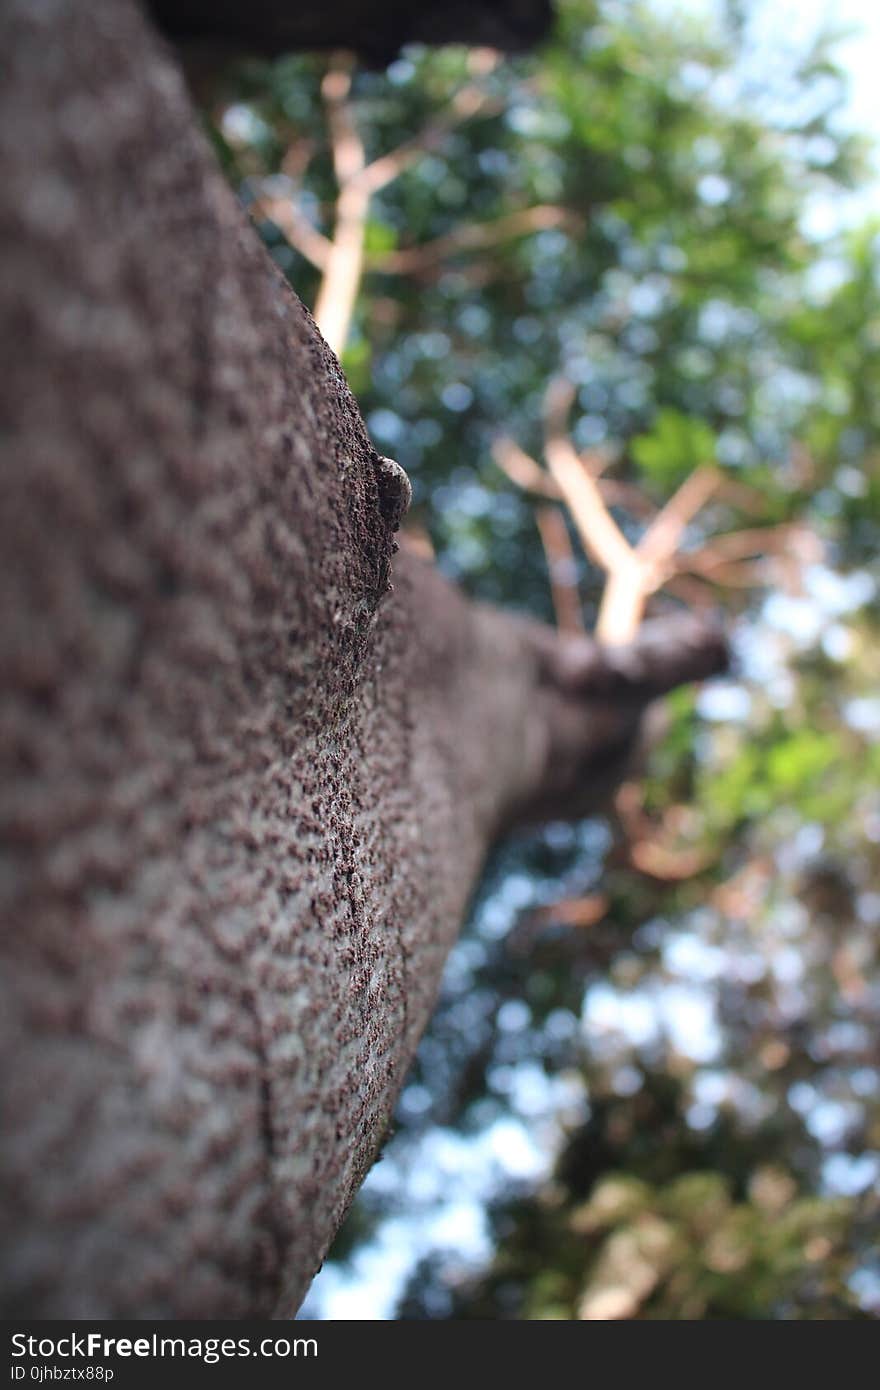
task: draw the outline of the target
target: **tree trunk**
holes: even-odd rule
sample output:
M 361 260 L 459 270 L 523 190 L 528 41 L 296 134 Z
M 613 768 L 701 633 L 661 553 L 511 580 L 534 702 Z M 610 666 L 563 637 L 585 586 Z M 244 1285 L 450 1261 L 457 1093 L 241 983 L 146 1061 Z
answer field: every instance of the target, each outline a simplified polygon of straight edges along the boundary
M 0 23 L 6 66 L 0 102 L 0 218 L 3 236 L 2 513 L 2 954 L 0 1046 L 4 1060 L 3 1275 L 6 1316 L 234 1317 L 293 1313 L 371 1161 L 434 998 L 443 962 L 489 843 L 504 825 L 553 808 L 579 808 L 627 746 L 647 696 L 718 665 L 719 643 L 685 623 L 662 643 L 604 657 L 586 641 L 563 645 L 550 631 L 466 602 L 430 568 L 400 555 L 389 591 L 396 503 L 337 363 L 251 231 L 214 165 L 173 62 L 126 0 L 7 0 Z

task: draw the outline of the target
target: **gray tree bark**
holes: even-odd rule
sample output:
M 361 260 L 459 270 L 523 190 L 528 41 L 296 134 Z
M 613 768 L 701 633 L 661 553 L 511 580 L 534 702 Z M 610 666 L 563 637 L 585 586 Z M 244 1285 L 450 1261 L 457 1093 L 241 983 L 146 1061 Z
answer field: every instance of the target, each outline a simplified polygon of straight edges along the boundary
M 261 248 L 212 161 L 174 62 L 128 0 L 6 0 L 0 22 L 5 69 L 0 101 L 3 505 L 0 514 L 2 707 L 0 1052 L 4 1061 L 2 1286 L 7 1317 L 238 1317 L 293 1313 L 372 1159 L 434 998 L 442 965 L 488 845 L 503 828 L 527 816 L 580 809 L 607 787 L 650 695 L 719 666 L 721 642 L 688 620 L 613 655 L 464 600 L 430 568 L 393 552 L 393 497 L 336 360 Z

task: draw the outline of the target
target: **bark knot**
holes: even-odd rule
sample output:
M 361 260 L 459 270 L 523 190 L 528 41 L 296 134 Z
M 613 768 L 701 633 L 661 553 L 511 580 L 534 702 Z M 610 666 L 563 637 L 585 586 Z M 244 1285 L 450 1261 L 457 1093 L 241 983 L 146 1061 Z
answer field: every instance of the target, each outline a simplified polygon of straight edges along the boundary
M 379 509 L 384 521 L 392 532 L 397 531 L 411 503 L 412 497 L 412 489 L 408 475 L 398 462 L 377 454 L 373 458 L 378 493 Z

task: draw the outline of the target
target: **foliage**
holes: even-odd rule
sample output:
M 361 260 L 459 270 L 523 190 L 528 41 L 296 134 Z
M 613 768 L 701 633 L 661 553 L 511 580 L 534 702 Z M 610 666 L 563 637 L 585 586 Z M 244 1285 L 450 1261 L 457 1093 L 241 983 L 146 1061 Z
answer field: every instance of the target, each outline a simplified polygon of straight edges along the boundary
M 489 445 L 501 429 L 537 453 L 546 383 L 561 370 L 576 385 L 575 442 L 608 458 L 606 475 L 661 504 L 692 467 L 715 459 L 727 478 L 704 523 L 720 531 L 800 520 L 821 540 L 825 555 L 784 553 L 763 570 L 764 591 L 737 587 L 736 565 L 692 587 L 740 613 L 737 674 L 711 691 L 674 697 L 644 787 L 644 809 L 679 849 L 699 850 L 700 871 L 679 881 L 634 872 L 600 822 L 550 827 L 499 852 L 467 933 L 453 954 L 438 1012 L 401 1102 L 397 1132 L 356 1209 L 359 1232 L 325 1288 L 340 1290 L 410 1202 L 409 1240 L 424 1257 L 398 1306 L 402 1316 L 855 1318 L 880 1307 L 880 1267 L 870 1234 L 880 1173 L 880 1084 L 876 1073 L 880 827 L 876 555 L 880 532 L 880 238 L 871 224 L 817 242 L 805 229 L 815 200 L 838 199 L 863 177 L 865 150 L 836 120 L 842 88 L 830 44 L 817 40 L 790 73 L 764 80 L 750 53 L 748 7 L 731 6 L 726 28 L 615 0 L 568 0 L 547 48 L 477 74 L 464 50 L 410 51 L 385 73 L 357 72 L 353 100 L 368 159 L 389 151 L 446 111 L 461 85 L 478 79 L 488 100 L 374 196 L 366 229 L 367 270 L 344 362 L 380 452 L 395 455 L 413 476 L 416 518 L 429 532 L 441 564 L 476 594 L 552 616 L 545 566 L 530 504 L 493 463 Z M 213 136 L 245 203 L 286 198 L 329 236 L 336 188 L 319 87 L 325 59 L 292 58 L 245 68 L 214 112 Z M 440 1233 L 415 1239 L 419 1211 L 452 1209 L 451 1186 L 483 1233 L 471 1253 Z M 313 303 L 318 274 L 264 214 L 260 231 L 301 296 Z M 497 232 L 504 220 L 535 207 L 562 213 L 552 225 L 515 236 Z M 598 600 L 598 575 L 581 555 L 577 568 L 587 611 Z M 553 905 L 592 902 L 578 927 Z M 510 1153 L 533 1153 L 528 1181 Z

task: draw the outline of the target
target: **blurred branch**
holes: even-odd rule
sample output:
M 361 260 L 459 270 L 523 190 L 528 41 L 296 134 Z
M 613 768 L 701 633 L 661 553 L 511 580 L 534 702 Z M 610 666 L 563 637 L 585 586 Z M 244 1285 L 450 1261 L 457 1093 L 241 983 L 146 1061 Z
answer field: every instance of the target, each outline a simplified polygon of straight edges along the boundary
M 370 195 L 376 193 L 393 181 L 423 154 L 432 152 L 442 144 L 451 131 L 464 122 L 479 114 L 496 114 L 503 109 L 503 102 L 491 96 L 479 82 L 470 82 L 460 89 L 452 99 L 447 110 L 427 124 L 422 130 L 389 153 L 379 157 L 361 171 L 358 177 Z M 482 64 L 481 76 L 492 70 L 499 60 L 498 54 L 491 54 Z
M 523 451 L 513 440 L 505 435 L 494 439 L 491 449 L 493 459 L 501 470 L 519 487 L 528 492 L 556 501 L 561 500 L 561 493 L 555 482 L 537 462 Z
M 589 468 L 593 477 L 597 479 L 600 492 L 606 505 L 623 507 L 635 516 L 647 521 L 653 520 L 657 513 L 657 508 L 637 486 L 620 480 L 602 477 L 591 460 L 596 455 L 580 454 L 585 467 Z M 606 467 L 611 460 L 602 460 L 599 467 Z
M 333 238 L 328 252 L 314 310 L 316 321 L 331 349 L 340 357 L 347 341 L 363 269 L 365 231 L 369 210 L 370 190 L 360 182 L 365 166 L 365 152 L 349 103 L 353 61 L 349 55 L 335 55 L 322 82 L 321 90 L 325 105 L 338 191 L 335 207 Z
M 675 561 L 688 525 L 720 486 L 721 476 L 717 468 L 700 468 L 688 476 L 666 505 L 652 518 L 640 541 L 633 546 L 626 538 L 608 508 L 618 502 L 643 513 L 651 507 L 632 505 L 641 495 L 629 485 L 598 477 L 607 460 L 594 452 L 579 455 L 568 432 L 568 417 L 576 394 L 572 382 L 559 377 L 547 387 L 544 404 L 544 452 L 550 476 L 509 437 L 496 440 L 492 452 L 498 466 L 520 486 L 539 495 L 564 500 L 587 553 L 607 575 L 596 627 L 596 637 L 607 644 L 625 644 L 634 638 L 650 595 L 674 576 L 692 566 Z
M 496 465 L 522 490 L 553 501 L 563 501 L 559 486 L 541 465 L 508 436 L 498 436 L 492 443 L 491 452 Z M 602 471 L 612 460 L 601 456 L 595 450 L 579 454 L 582 465 L 597 482 L 605 506 L 623 506 L 638 517 L 653 519 L 657 512 L 656 508 L 637 486 L 615 479 L 600 477 Z
M 371 198 L 423 154 L 437 147 L 457 125 L 479 113 L 502 109 L 477 80 L 465 84 L 452 99 L 447 110 L 395 150 L 369 163 L 350 103 L 354 58 L 346 52 L 333 54 L 321 85 L 337 187 L 331 239 L 319 232 L 292 199 L 263 196 L 254 208 L 274 221 L 291 244 L 322 273 L 313 315 L 330 348 L 340 357 L 345 349 L 365 267 L 365 240 Z M 467 227 L 421 246 L 376 259 L 379 267 L 402 273 L 413 267 L 434 265 L 458 249 L 479 249 L 544 226 L 559 225 L 566 215 L 560 208 L 538 207 L 500 219 L 494 224 Z M 470 56 L 471 67 L 482 77 L 498 63 L 498 55 L 487 50 L 474 50 Z
M 682 567 L 704 574 L 714 567 L 737 560 L 762 557 L 770 552 L 794 549 L 807 561 L 820 558 L 821 548 L 818 538 L 801 523 L 793 522 L 771 526 L 745 529 L 714 536 L 698 549 L 681 556 Z
M 700 467 L 688 476 L 673 496 L 660 511 L 643 536 L 637 548 L 643 560 L 659 571 L 671 563 L 679 548 L 688 525 L 717 490 L 722 476 L 716 468 Z
M 673 573 L 724 588 L 751 588 L 765 577 L 769 565 L 786 574 L 791 587 L 797 587 L 797 577 L 803 565 L 821 560 L 823 551 L 821 542 L 814 532 L 800 523 L 784 523 L 774 526 L 748 529 L 716 536 L 694 551 L 677 556 Z M 793 566 L 795 573 L 794 580 L 790 572 Z
M 574 398 L 574 386 L 564 378 L 551 382 L 546 393 L 544 409 L 545 455 L 549 469 L 568 507 L 587 552 L 606 573 L 607 580 L 597 623 L 597 638 L 607 642 L 626 642 L 632 639 L 642 615 L 645 599 L 645 589 L 639 559 L 605 506 L 598 483 L 584 466 L 567 432 L 567 420 Z
M 624 782 L 614 797 L 614 810 L 622 831 L 626 857 L 632 866 L 642 873 L 661 881 L 679 881 L 691 878 L 711 866 L 718 859 L 720 851 L 690 847 L 676 846 L 670 842 L 669 835 L 675 833 L 675 820 L 681 820 L 685 812 L 683 807 L 670 807 L 659 822 L 655 823 L 644 811 L 641 786 L 635 782 Z
M 332 251 L 332 242 L 314 227 L 292 198 L 274 197 L 265 194 L 253 204 L 253 211 L 272 220 L 279 228 L 289 243 L 317 269 L 326 272 Z
M 535 518 L 546 557 L 557 624 L 560 632 L 572 634 L 584 634 L 584 629 L 577 583 L 577 565 L 564 519 L 558 507 L 543 504 L 535 510 Z
M 704 608 L 713 607 L 717 601 L 715 590 L 709 580 L 697 575 L 686 575 L 682 573 L 675 573 L 665 581 L 664 588 L 671 594 L 679 598 L 690 608 Z
M 608 461 L 594 451 L 579 455 L 568 432 L 568 418 L 576 394 L 572 382 L 559 377 L 547 387 L 544 405 L 544 451 L 548 472 L 508 437 L 497 438 L 491 450 L 496 463 L 518 486 L 543 498 L 565 502 L 587 554 L 605 572 L 606 580 L 596 627 L 597 639 L 609 645 L 632 641 L 650 595 L 665 586 L 696 606 L 706 607 L 713 587 L 746 588 L 758 583 L 768 561 L 799 566 L 821 558 L 821 546 L 814 533 L 797 523 L 752 527 L 713 537 L 692 551 L 681 550 L 688 526 L 713 497 L 751 502 L 751 490 L 729 482 L 714 465 L 696 468 L 657 513 L 637 487 L 598 475 Z M 639 541 L 631 545 L 608 509 L 619 504 L 635 515 L 651 517 Z
M 536 909 L 531 915 L 532 923 L 537 926 L 542 926 L 550 923 L 558 925 L 586 929 L 596 925 L 607 915 L 610 904 L 608 897 L 603 894 L 591 894 L 577 898 L 563 899 L 550 905 Z
M 579 220 L 565 209 L 554 205 L 539 205 L 512 213 L 489 222 L 468 224 L 420 245 L 369 257 L 368 268 L 391 274 L 415 274 L 428 269 L 461 252 L 480 250 L 539 231 L 575 224 Z
M 418 522 L 408 519 L 405 525 L 399 534 L 400 547 L 429 561 L 435 560 L 436 554 L 432 540 L 426 527 Z

